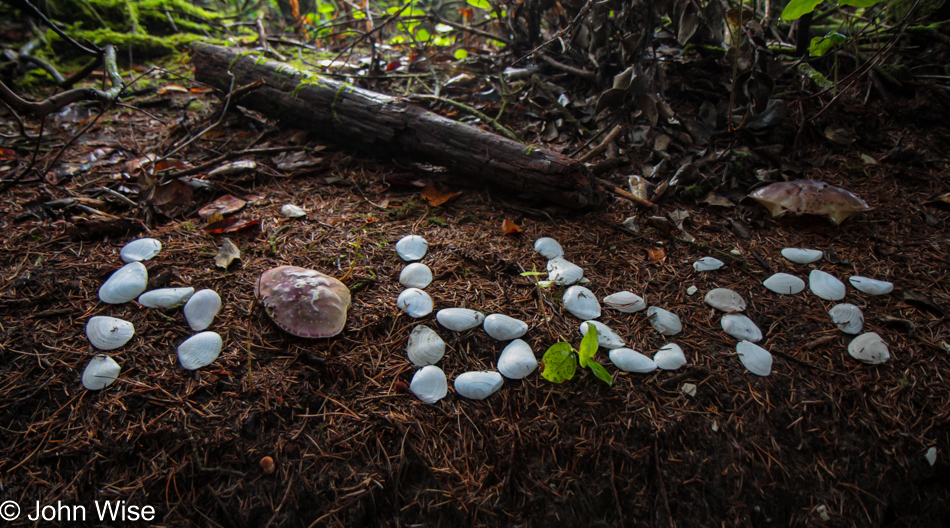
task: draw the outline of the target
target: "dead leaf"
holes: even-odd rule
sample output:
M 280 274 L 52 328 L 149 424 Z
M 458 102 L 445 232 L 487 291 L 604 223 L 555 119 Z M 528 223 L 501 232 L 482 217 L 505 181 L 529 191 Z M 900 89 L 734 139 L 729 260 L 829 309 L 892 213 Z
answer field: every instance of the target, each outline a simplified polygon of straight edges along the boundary
M 241 230 L 260 225 L 260 220 L 256 219 L 249 219 L 237 217 L 233 217 L 209 224 L 203 228 L 204 233 L 212 235 L 235 232 Z
M 751 239 L 751 231 L 748 225 L 743 221 L 739 219 L 728 218 L 731 225 L 734 233 L 739 237 L 745 239 Z
M 314 157 L 305 151 L 297 151 L 293 152 L 284 152 L 271 159 L 277 165 L 278 169 L 290 172 L 306 168 L 315 167 L 323 162 L 323 158 Z
M 735 205 L 727 198 L 711 190 L 706 196 L 703 201 L 707 205 L 719 207 L 734 207 Z
M 235 176 L 256 170 L 257 168 L 257 163 L 252 160 L 240 160 L 232 162 L 226 163 L 208 172 L 208 177 L 213 178 Z
M 429 205 L 434 207 L 439 206 L 456 199 L 462 195 L 462 193 L 449 191 L 440 187 L 435 184 L 430 184 L 422 190 L 421 195 Z
M 0 148 L 0 160 L 16 160 L 18 157 L 17 153 L 13 149 L 5 148 Z
M 216 256 L 214 257 L 215 265 L 220 268 L 227 269 L 232 264 L 234 260 L 241 258 L 240 250 L 237 247 L 230 239 L 225 238 Z
M 736 8 L 731 8 L 726 11 L 728 21 L 731 25 L 736 27 L 747 22 L 753 18 L 753 12 L 749 9 L 742 10 L 740 16 L 740 9 Z
M 661 248 L 647 248 L 648 257 L 651 263 L 662 263 L 666 261 L 667 255 L 665 249 L 660 247 Z
M 176 179 L 155 187 L 154 191 L 149 202 L 164 213 L 168 214 L 178 208 L 186 207 L 192 204 L 193 198 L 193 192 L 192 188 L 181 180 Z
M 505 235 L 511 235 L 520 233 L 524 230 L 513 221 L 507 218 L 503 220 L 502 228 Z
M 180 93 L 188 93 L 191 91 L 186 88 L 181 86 L 175 85 L 167 85 L 162 87 L 157 90 L 157 94 L 161 95 L 167 93 L 171 92 Z
M 228 194 L 218 198 L 198 211 L 198 215 L 204 219 L 208 219 L 216 213 L 222 215 L 231 214 L 240 210 L 246 205 L 246 201 Z
M 912 290 L 905 290 L 903 297 L 904 301 L 915 306 L 929 311 L 941 317 L 945 315 L 944 310 L 934 302 L 933 298 L 922 293 Z

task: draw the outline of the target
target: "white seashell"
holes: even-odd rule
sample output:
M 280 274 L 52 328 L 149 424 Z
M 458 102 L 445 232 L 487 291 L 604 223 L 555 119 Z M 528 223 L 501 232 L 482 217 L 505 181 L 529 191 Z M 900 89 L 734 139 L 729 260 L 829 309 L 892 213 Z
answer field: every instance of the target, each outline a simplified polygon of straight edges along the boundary
M 281 207 L 280 213 L 285 217 L 290 218 L 298 218 L 306 216 L 306 211 L 302 208 L 296 205 L 292 204 L 286 204 Z
M 423 237 L 416 235 L 408 235 L 399 240 L 396 244 L 395 248 L 399 257 L 408 262 L 419 260 L 425 256 L 428 246 L 427 242 Z
M 823 255 L 822 251 L 818 250 L 798 248 L 786 248 L 781 250 L 781 254 L 787 259 L 798 264 L 809 264 L 817 261 L 821 259 Z
M 686 361 L 685 355 L 681 347 L 673 343 L 665 345 L 657 351 L 653 358 L 653 360 L 658 368 L 665 370 L 676 370 L 685 365 Z
M 740 341 L 736 347 L 736 351 L 742 364 L 751 372 L 759 376 L 769 376 L 773 360 L 772 355 L 765 349 L 748 341 Z
M 120 257 L 122 261 L 128 263 L 137 262 L 150 259 L 154 257 L 161 251 L 162 247 L 161 242 L 153 238 L 142 238 L 130 242 L 120 250 Z
M 693 263 L 693 266 L 696 271 L 701 272 L 717 270 L 723 267 L 725 264 L 724 262 L 718 259 L 711 257 L 704 257 Z
M 845 298 L 845 285 L 839 280 L 833 276 L 825 272 L 816 269 L 811 271 L 809 275 L 809 287 L 814 294 L 820 298 L 832 301 L 837 301 Z
M 138 299 L 139 304 L 151 308 L 155 308 L 168 309 L 185 303 L 195 292 L 194 288 L 190 287 L 177 287 L 175 288 L 164 288 L 148 291 L 141 294 Z
M 89 362 L 84 370 L 82 377 L 82 383 L 85 388 L 89 390 L 101 390 L 111 385 L 117 378 L 121 369 L 120 365 L 110 357 L 103 355 L 97 355 Z
M 885 295 L 891 293 L 893 290 L 893 284 L 890 282 L 882 281 L 860 276 L 853 276 L 849 278 L 849 280 L 853 287 L 864 293 L 872 295 Z
M 410 384 L 410 391 L 418 398 L 425 403 L 434 404 L 446 396 L 448 388 L 446 376 L 442 370 L 438 367 L 433 365 L 429 365 L 418 370 L 414 375 Z
M 675 335 L 681 332 L 683 328 L 680 319 L 673 313 L 657 307 L 653 306 L 647 309 L 647 316 L 653 328 L 658 332 L 664 335 L 671 336 Z
M 746 307 L 746 303 L 742 297 L 737 293 L 727 288 L 716 288 L 707 293 L 704 300 L 707 304 L 715 308 L 728 313 L 739 312 L 744 311 Z
M 194 370 L 211 364 L 219 355 L 222 349 L 223 343 L 221 336 L 215 332 L 209 331 L 196 334 L 180 344 L 177 350 L 179 361 L 183 368 L 187 370 Z
M 404 287 L 424 289 L 432 282 L 432 272 L 425 264 L 419 263 L 411 263 L 404 268 L 400 274 L 399 281 Z
M 103 302 L 111 304 L 123 304 L 136 298 L 146 290 L 148 279 L 147 270 L 141 262 L 132 262 L 124 266 L 112 274 L 106 282 L 99 289 L 99 297 Z
M 483 325 L 484 330 L 493 338 L 500 341 L 508 341 L 522 337 L 527 332 L 528 328 L 527 323 L 511 317 L 501 314 L 491 314 L 485 318 Z
M 498 372 L 492 371 L 474 371 L 463 373 L 456 377 L 454 384 L 455 389 L 458 394 L 466 398 L 477 400 L 483 400 L 500 389 L 503 385 L 504 381 L 502 376 Z
M 622 338 L 606 325 L 600 322 L 591 320 L 581 323 L 580 328 L 582 335 L 586 336 L 588 331 L 588 325 L 592 325 L 597 329 L 598 345 L 608 349 L 614 349 L 623 347 L 626 344 Z
M 522 379 L 530 374 L 537 368 L 538 364 L 533 352 L 528 344 L 524 340 L 516 339 L 509 344 L 502 352 L 497 363 L 497 370 L 504 376 L 510 379 Z
M 221 298 L 215 291 L 208 289 L 197 291 L 188 301 L 183 308 L 185 318 L 192 330 L 199 331 L 204 330 L 210 326 L 221 307 Z
M 447 308 L 437 312 L 436 317 L 439 323 L 446 328 L 455 331 L 460 332 L 474 328 L 482 324 L 486 317 L 481 313 L 474 310 L 462 308 Z
M 445 350 L 445 344 L 441 337 L 432 329 L 424 325 L 419 325 L 412 330 L 407 343 L 407 354 L 411 362 L 420 367 L 437 363 L 444 356 Z
M 931 466 L 935 465 L 937 456 L 937 447 L 930 447 L 926 452 L 924 456 L 929 465 Z
M 624 313 L 634 313 L 644 310 L 647 306 L 643 298 L 628 291 L 621 291 L 616 293 L 609 295 L 603 299 L 603 303 L 609 307 Z
M 563 251 L 562 247 L 555 239 L 548 237 L 543 237 L 536 240 L 534 246 L 535 251 L 536 251 L 548 260 L 563 257 Z
M 862 334 L 852 340 L 848 346 L 848 351 L 851 356 L 861 361 L 871 364 L 881 364 L 887 361 L 890 357 L 887 345 L 879 335 L 870 331 L 869 333 Z
M 745 315 L 737 314 L 727 314 L 722 317 L 721 322 L 722 329 L 728 334 L 740 340 L 746 340 L 754 343 L 759 341 L 763 338 L 763 334 L 754 322 Z
M 617 348 L 609 351 L 609 358 L 617 368 L 626 372 L 643 373 L 649 373 L 656 370 L 657 366 L 654 360 L 640 353 L 628 348 Z
M 565 308 L 576 317 L 582 320 L 589 320 L 598 318 L 601 314 L 601 307 L 596 297 L 590 290 L 585 287 L 576 285 L 568 288 L 565 292 L 562 299 Z
M 562 258 L 555 258 L 548 261 L 547 265 L 548 279 L 558 285 L 570 285 L 575 283 L 582 279 L 583 275 L 583 269 L 576 265 Z
M 686 293 L 689 296 L 691 296 L 698 292 L 698 287 L 694 285 L 692 285 L 687 288 Z
M 864 318 L 863 314 L 859 307 L 849 303 L 842 303 L 834 306 L 828 313 L 832 320 L 841 331 L 848 334 L 859 334 L 863 328 Z
M 134 336 L 134 327 L 132 323 L 115 317 L 99 316 L 94 316 L 87 321 L 86 330 L 86 335 L 93 346 L 98 349 L 105 350 L 114 350 L 126 344 Z
M 397 307 L 411 317 L 416 318 L 424 317 L 433 311 L 433 302 L 430 296 L 425 292 L 416 288 L 409 288 L 400 293 L 397 299 Z
M 805 282 L 801 279 L 792 275 L 784 273 L 776 273 L 764 281 L 763 284 L 766 288 L 776 293 L 786 295 L 792 295 L 800 293 L 805 287 Z

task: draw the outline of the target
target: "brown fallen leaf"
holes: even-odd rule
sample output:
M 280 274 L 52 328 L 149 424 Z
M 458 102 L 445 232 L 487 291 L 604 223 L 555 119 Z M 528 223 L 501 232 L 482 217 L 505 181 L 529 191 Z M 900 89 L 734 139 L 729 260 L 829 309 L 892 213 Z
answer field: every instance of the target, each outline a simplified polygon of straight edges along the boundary
M 502 224 L 503 233 L 506 235 L 511 235 L 520 233 L 524 230 L 513 221 L 505 217 Z
M 904 301 L 915 306 L 929 311 L 941 317 L 945 315 L 944 311 L 940 306 L 936 304 L 932 297 L 920 292 L 913 290 L 905 290 L 903 297 Z
M 176 179 L 155 187 L 150 200 L 153 206 L 166 214 L 171 214 L 177 209 L 189 206 L 193 200 L 193 190 L 189 185 L 178 179 Z
M 204 233 L 212 235 L 235 232 L 241 230 L 260 225 L 260 220 L 256 219 L 236 218 L 233 217 L 209 224 L 203 228 Z
M 207 219 L 218 213 L 222 215 L 230 214 L 238 211 L 246 205 L 246 201 L 228 194 L 218 198 L 198 211 L 198 215 L 203 219 Z
M 456 199 L 463 194 L 460 192 L 453 192 L 436 185 L 437 184 L 430 184 L 422 190 L 421 195 L 429 205 L 434 207 L 439 206 Z
M 667 254 L 664 248 L 647 248 L 647 252 L 651 263 L 664 263 L 667 257 Z
M 234 260 L 241 258 L 240 250 L 237 247 L 230 239 L 225 238 L 219 251 L 214 258 L 215 264 L 218 267 L 226 269 L 232 264 Z

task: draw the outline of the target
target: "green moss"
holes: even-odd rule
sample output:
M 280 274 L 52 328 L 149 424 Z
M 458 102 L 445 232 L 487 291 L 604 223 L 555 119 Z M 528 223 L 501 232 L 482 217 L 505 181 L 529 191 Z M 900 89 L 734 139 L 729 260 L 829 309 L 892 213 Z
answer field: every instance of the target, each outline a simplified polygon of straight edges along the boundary
M 173 54 L 195 40 L 200 40 L 225 45 L 225 40 L 213 39 L 190 33 L 182 33 L 160 37 L 147 34 L 119 32 L 107 29 L 87 30 L 74 28 L 67 31 L 73 38 L 81 41 L 85 39 L 101 46 L 111 44 L 119 48 L 125 48 L 130 45 L 134 47 L 139 54 L 150 56 Z M 66 44 L 50 29 L 46 35 L 54 47 L 62 47 Z

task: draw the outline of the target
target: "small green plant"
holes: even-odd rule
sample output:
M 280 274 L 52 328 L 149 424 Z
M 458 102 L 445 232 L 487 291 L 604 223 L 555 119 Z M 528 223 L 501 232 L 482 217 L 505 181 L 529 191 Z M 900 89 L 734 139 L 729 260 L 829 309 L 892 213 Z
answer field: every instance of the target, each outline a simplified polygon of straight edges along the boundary
M 793 0 L 787 4 L 780 17 L 785 20 L 795 20 L 806 14 L 812 13 L 824 0 Z M 869 7 L 878 3 L 884 0 L 838 0 L 837 4 L 840 6 L 850 6 L 860 8 Z
M 613 378 L 602 365 L 593 358 L 599 348 L 597 328 L 588 323 L 586 334 L 581 341 L 578 351 L 574 349 L 569 342 L 563 341 L 554 344 L 543 354 L 543 370 L 541 374 L 544 378 L 555 383 L 560 383 L 572 378 L 576 374 L 577 366 L 589 368 L 597 378 L 612 386 Z

